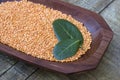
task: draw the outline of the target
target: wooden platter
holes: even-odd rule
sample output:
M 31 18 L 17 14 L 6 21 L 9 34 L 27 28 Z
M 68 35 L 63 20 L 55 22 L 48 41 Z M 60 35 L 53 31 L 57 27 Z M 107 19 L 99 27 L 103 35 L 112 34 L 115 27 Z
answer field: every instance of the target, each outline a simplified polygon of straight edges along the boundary
M 65 63 L 55 62 L 51 62 L 49 61 L 36 58 L 33 57 L 29 55 L 27 55 L 8 46 L 1 43 L 0 44 L 0 51 L 11 56 L 15 57 L 19 59 L 27 62 L 31 64 L 36 65 L 39 67 L 42 67 L 59 72 L 67 74 L 72 73 L 81 72 L 92 69 L 96 68 L 96 67 L 99 63 L 107 48 L 113 36 L 113 32 L 112 31 L 104 20 L 101 16 L 95 13 L 88 10 L 84 9 L 83 8 L 72 5 L 58 0 L 29 0 L 36 3 L 44 4 L 48 7 L 58 10 L 64 13 L 72 15 L 72 17 L 79 21 L 83 23 L 91 33 L 92 35 L 92 40 L 91 49 L 87 51 L 85 55 L 84 55 L 79 59 L 77 61 Z M 8 0 L 4 0 L 2 1 L 6 1 Z M 13 0 L 9 0 L 11 1 Z

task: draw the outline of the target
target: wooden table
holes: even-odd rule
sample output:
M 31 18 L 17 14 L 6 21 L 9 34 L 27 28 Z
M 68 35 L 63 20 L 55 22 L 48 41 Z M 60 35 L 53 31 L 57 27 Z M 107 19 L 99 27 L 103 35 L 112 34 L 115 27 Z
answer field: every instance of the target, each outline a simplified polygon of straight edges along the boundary
M 100 14 L 106 21 L 109 25 L 113 31 L 114 32 L 114 36 L 113 39 L 110 44 L 102 60 L 97 68 L 97 69 L 85 72 L 86 73 L 77 74 L 65 75 L 58 73 L 53 72 L 38 68 L 34 66 L 27 64 L 23 62 L 21 62 L 2 53 L 0 53 L 0 80 L 120 80 L 119 77 L 120 79 L 120 9 L 119 4 L 120 6 L 120 0 L 62 0 L 69 3 L 70 3 L 74 5 L 80 6 L 88 9 Z

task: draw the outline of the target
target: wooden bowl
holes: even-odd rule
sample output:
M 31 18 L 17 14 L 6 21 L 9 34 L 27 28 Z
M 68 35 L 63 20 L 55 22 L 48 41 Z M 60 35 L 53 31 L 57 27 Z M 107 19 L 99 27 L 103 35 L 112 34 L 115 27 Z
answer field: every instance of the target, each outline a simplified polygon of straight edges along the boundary
M 12 56 L 30 63 L 36 65 L 40 67 L 42 67 L 59 72 L 67 74 L 72 73 L 81 72 L 92 69 L 96 68 L 96 67 L 99 63 L 101 59 L 113 36 L 113 32 L 112 31 L 107 24 L 100 15 L 97 14 L 88 10 L 84 9 L 83 8 L 72 5 L 58 0 L 31 0 L 29 1 L 34 1 L 32 2 L 43 4 L 47 6 L 60 11 L 64 13 L 72 15 L 72 17 L 81 22 L 84 23 L 84 24 L 91 33 L 92 35 L 92 40 L 91 49 L 87 51 L 85 55 L 84 55 L 79 59 L 77 61 L 65 63 L 56 62 L 52 62 L 45 60 L 40 59 L 32 57 L 33 56 L 27 55 L 25 54 L 12 48 L 1 43 L 0 44 L 0 51 Z M 7 0 L 2 0 L 5 1 Z M 9 0 L 11 1 L 13 0 Z

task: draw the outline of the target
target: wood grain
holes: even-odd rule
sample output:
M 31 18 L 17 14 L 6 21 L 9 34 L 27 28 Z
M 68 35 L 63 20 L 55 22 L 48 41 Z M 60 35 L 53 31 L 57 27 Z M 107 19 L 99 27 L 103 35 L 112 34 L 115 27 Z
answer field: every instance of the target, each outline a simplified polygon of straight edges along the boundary
M 97 70 L 90 71 L 81 75 L 82 74 L 77 74 L 69 76 L 74 79 L 72 80 L 92 80 L 90 79 L 95 80 L 119 80 L 120 72 L 120 57 L 119 59 L 120 53 L 120 25 L 119 27 L 120 23 L 119 24 L 120 20 L 120 16 L 119 18 L 120 12 L 119 4 L 120 6 L 120 0 L 116 0 L 108 6 L 101 14 L 103 17 L 107 22 L 113 31 L 114 32 L 114 36 L 111 42 L 111 43 L 108 48 L 100 64 L 96 69 Z M 90 75 L 91 77 L 88 76 Z
M 49 0 L 49 2 L 46 0 L 32 0 L 32 1 L 41 3 L 58 10 L 62 11 L 64 13 L 72 15 L 73 17 L 79 21 L 83 22 L 84 24 L 92 34 L 92 37 L 93 41 L 91 47 L 91 49 L 81 58 L 77 61 L 68 63 L 63 63 L 51 62 L 34 58 L 31 56 L 29 56 L 13 49 L 5 45 L 1 44 L 0 45 L 0 49 L 1 51 L 18 58 L 33 64 L 36 65 L 40 66 L 57 71 L 59 72 L 66 73 L 66 74 L 69 73 L 79 72 L 95 68 L 98 64 L 106 49 L 111 39 L 113 34 L 111 30 L 106 23 L 102 18 L 102 17 L 97 14 L 96 14 L 93 12 L 86 10 L 82 8 L 65 3 L 61 2 L 62 1 Z M 72 12 L 73 11 L 75 12 Z
M 70 79 L 66 76 L 65 75 L 54 72 L 47 71 L 43 69 L 38 69 L 40 70 L 37 70 L 34 74 L 30 76 L 27 80 L 68 80 Z
M 97 69 L 92 72 L 89 73 L 94 76 L 99 80 L 103 80 L 101 79 L 108 80 L 119 80 L 120 76 L 119 78 L 120 74 L 120 57 L 119 59 L 120 53 L 120 25 L 119 27 L 120 23 L 120 15 L 119 17 L 120 13 L 120 9 L 119 4 L 120 6 L 120 0 L 115 0 L 112 4 L 105 9 L 101 14 L 107 22 L 113 31 L 114 32 L 114 36 L 108 49 L 105 54 L 105 56 L 104 56 L 102 61 Z M 100 73 L 97 73 L 98 72 Z
M 96 11 L 94 12 L 98 13 L 102 10 L 109 4 L 114 0 L 61 0 L 67 2 L 68 2 L 81 7 L 88 9 L 92 11 Z
M 118 74 L 115 74 L 116 70 L 115 73 L 113 69 L 114 75 L 113 74 L 109 74 L 109 72 L 105 73 L 107 70 L 110 71 L 109 66 L 113 65 L 111 64 L 110 64 L 114 59 L 114 56 L 112 59 L 113 59 L 112 61 L 111 59 L 111 56 L 115 55 L 114 54 L 110 56 L 108 60 L 107 58 L 103 57 L 102 61 L 96 70 L 93 71 L 95 72 L 91 71 L 79 74 L 75 74 L 67 76 L 71 79 L 69 80 L 120 80 L 118 78 L 120 74 L 116 73 Z M 38 71 L 31 76 L 30 79 L 31 80 L 33 80 L 35 77 L 35 80 L 38 80 L 43 79 L 41 78 L 49 80 L 50 79 L 51 80 L 51 77 L 56 77 L 56 75 L 51 75 L 49 74 L 53 74 L 55 73 L 51 73 L 47 71 L 44 71 L 45 73 L 49 75 L 50 76 L 44 76 L 43 74 L 42 78 L 40 76 L 42 75 L 43 71 L 39 70 L 41 71 Z M 111 48 L 109 47 L 105 55 L 105 56 L 109 54 L 109 52 L 113 52 L 114 48 L 112 46 Z M 76 0 L 62 0 L 73 4 L 76 4 L 73 2 L 78 0 Z M 114 45 L 115 48 L 116 45 L 117 44 L 119 43 L 114 44 L 113 41 L 113 40 L 112 41 L 110 45 L 110 46 Z M 120 61 L 120 60 L 117 60 L 119 58 L 115 58 L 116 61 L 115 62 L 114 67 L 116 64 L 116 63 L 119 64 L 116 62 Z M 81 1 L 83 4 L 82 3 L 83 7 L 86 6 L 86 2 L 84 5 L 84 0 Z M 118 48 L 117 47 L 118 50 L 114 53 L 120 53 L 119 50 L 120 49 L 118 49 L 120 45 L 117 46 Z M 111 25 L 109 24 L 112 29 L 114 28 L 114 26 L 111 22 Z M 60 80 L 58 79 L 62 80 L 62 77 L 55 79 L 56 80 Z M 115 6 L 115 2 L 114 5 L 112 5 L 110 9 L 114 6 Z M 105 12 L 104 14 L 106 15 L 109 14 Z M 109 59 L 109 64 L 105 62 L 108 61 Z M 117 68 L 119 68 L 118 66 L 116 69 L 118 72 Z M 105 11 L 108 9 L 107 7 Z M 113 39 L 115 39 L 117 38 L 112 37 L 114 38 Z M 106 4 L 104 7 L 107 6 Z M 100 11 L 101 13 L 101 10 L 97 10 Z M 117 31 L 118 26 L 116 29 Z M 108 53 L 109 48 L 110 50 Z M 119 56 L 118 54 L 116 57 Z M 95 6 L 96 8 L 98 7 L 96 6 Z M 118 32 L 117 32 L 118 34 L 120 33 Z M 91 6 L 93 5 L 88 5 Z M 109 15 L 108 18 L 110 17 Z M 108 66 L 107 68 L 105 67 Z M 96 0 L 98 1 L 100 0 Z M 103 7 L 102 5 L 101 7 Z M 110 11 L 109 9 L 108 11 Z M 116 13 L 118 13 L 117 11 Z M 101 67 L 102 65 L 102 69 Z M 98 69 L 99 67 L 99 71 Z M 96 75 L 97 73 L 97 77 Z M 108 21 L 107 22 L 108 24 Z M 108 76 L 105 76 L 106 75 Z M 64 80 L 64 77 L 63 78 Z
M 36 67 L 30 66 L 30 65 L 19 62 L 20 63 L 15 64 L 15 66 L 14 66 L 8 71 L 3 75 L 0 77 L 0 80 L 22 80 L 26 79 L 30 74 L 31 76 L 31 72 L 32 74 L 36 69 Z
M 13 66 L 17 61 L 14 59 L 7 56 L 0 52 L 0 77 L 3 73 L 4 75 L 4 71 L 5 72 Z

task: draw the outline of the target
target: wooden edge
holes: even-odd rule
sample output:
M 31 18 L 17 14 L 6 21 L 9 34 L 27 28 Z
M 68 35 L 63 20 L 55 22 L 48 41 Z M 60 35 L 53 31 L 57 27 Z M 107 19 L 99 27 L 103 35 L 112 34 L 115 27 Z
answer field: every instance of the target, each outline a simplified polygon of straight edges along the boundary
M 78 10 L 78 13 L 79 13 L 79 10 L 83 10 L 84 11 L 83 13 L 87 13 L 89 16 L 93 17 L 98 22 L 98 24 L 100 24 L 100 26 L 105 26 L 101 29 L 101 33 L 103 36 L 101 43 L 100 43 L 99 48 L 96 50 L 96 53 L 93 54 L 92 57 L 90 57 L 87 59 L 88 62 L 92 61 L 91 62 L 94 61 L 93 63 L 86 64 L 85 66 L 82 66 L 85 67 L 84 69 L 81 70 L 72 71 L 72 70 L 66 70 L 66 71 L 62 71 L 61 69 L 55 68 L 55 66 L 53 67 L 54 66 L 49 64 L 49 65 L 45 65 L 45 63 L 50 62 L 45 60 L 41 60 L 36 58 L 34 58 L 33 57 L 25 54 L 22 54 L 22 52 L 19 52 L 19 51 L 14 50 L 12 48 L 9 48 L 7 45 L 4 45 L 0 43 L 0 49 L 1 51 L 7 53 L 9 55 L 13 56 L 13 57 L 17 57 L 18 59 L 22 59 L 22 60 L 32 64 L 34 64 L 40 67 L 41 66 L 46 68 L 52 69 L 58 72 L 65 73 L 65 74 L 69 74 L 69 73 L 83 72 L 83 71 L 90 70 L 90 69 L 93 69 L 96 68 L 97 65 L 98 65 L 102 57 L 104 55 L 104 52 L 105 52 L 113 36 L 113 33 L 111 29 L 108 27 L 107 23 L 103 20 L 103 18 L 99 15 L 95 13 L 77 6 L 74 6 L 68 3 L 66 3 L 58 0 L 57 2 L 56 0 L 50 0 L 50 1 L 54 1 L 55 3 L 60 3 L 60 4 L 66 5 L 67 7 L 73 8 L 75 9 Z M 96 58 L 96 55 L 99 55 L 99 57 Z M 104 46 L 102 44 L 107 44 Z M 86 67 L 86 65 L 88 65 L 89 67 Z M 95 59 L 94 58 L 96 58 L 96 61 L 94 61 Z M 29 57 L 26 59 L 26 57 Z M 1 46 L 3 46 L 1 47 Z M 45 0 L 44 0 L 45 1 Z M 102 21 L 102 22 L 101 22 Z M 19 56 L 18 56 L 19 55 Z M 39 61 L 39 62 L 38 62 Z M 38 64 L 39 63 L 39 64 Z

